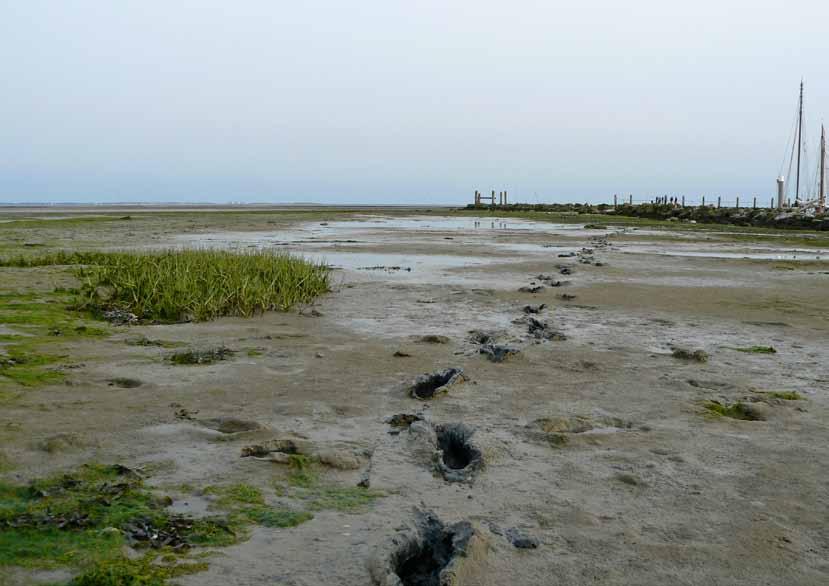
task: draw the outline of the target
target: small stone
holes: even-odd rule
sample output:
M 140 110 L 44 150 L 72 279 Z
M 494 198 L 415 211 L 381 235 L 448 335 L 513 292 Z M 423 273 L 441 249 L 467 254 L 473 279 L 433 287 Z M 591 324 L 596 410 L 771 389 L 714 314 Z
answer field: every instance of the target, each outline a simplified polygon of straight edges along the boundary
M 506 538 L 511 542 L 513 546 L 519 549 L 536 549 L 539 545 L 539 540 L 535 537 L 524 533 L 516 528 L 510 528 L 505 531 Z

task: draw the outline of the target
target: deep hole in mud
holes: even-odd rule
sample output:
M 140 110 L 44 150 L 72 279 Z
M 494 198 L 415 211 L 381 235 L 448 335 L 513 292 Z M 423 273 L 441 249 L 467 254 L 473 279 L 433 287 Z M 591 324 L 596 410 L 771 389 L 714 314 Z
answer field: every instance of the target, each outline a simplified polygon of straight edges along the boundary
M 460 423 L 435 426 L 435 431 L 439 453 L 438 467 L 445 480 L 452 482 L 463 482 L 471 480 L 472 476 L 483 466 L 483 456 L 481 451 L 471 440 L 474 433 L 473 429 Z
M 424 542 L 423 547 L 416 555 L 402 562 L 396 571 L 404 586 L 440 586 L 440 572 L 448 563 L 451 559 L 454 551 L 451 535 L 438 535 L 430 542 Z
M 457 368 L 450 368 L 439 372 L 418 376 L 411 388 L 411 394 L 415 397 L 421 399 L 427 399 L 431 398 L 446 387 L 463 379 L 462 370 Z
M 405 539 L 400 542 L 400 548 L 392 559 L 392 567 L 394 572 L 404 586 L 439 586 L 453 582 L 448 574 L 454 574 L 452 567 L 456 565 L 457 559 L 464 557 L 474 532 L 470 522 L 463 521 L 447 526 L 431 512 L 419 512 L 417 520 L 418 531 L 416 539 Z
M 438 444 L 443 453 L 442 458 L 445 465 L 450 468 L 455 470 L 459 470 L 467 467 L 472 460 L 473 455 L 471 449 L 464 441 L 462 437 L 452 433 L 443 433 L 438 436 Z

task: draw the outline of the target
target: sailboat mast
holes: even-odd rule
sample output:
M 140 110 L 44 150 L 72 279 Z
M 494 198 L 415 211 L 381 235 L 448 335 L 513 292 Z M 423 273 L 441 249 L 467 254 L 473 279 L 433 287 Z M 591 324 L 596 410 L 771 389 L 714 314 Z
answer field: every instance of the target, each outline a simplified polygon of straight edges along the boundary
M 825 210 L 826 187 L 825 183 L 826 167 L 826 138 L 824 125 L 821 125 L 821 138 L 820 161 L 820 175 L 818 209 L 817 208 L 818 213 L 823 213 Z
M 803 107 L 803 103 L 804 83 L 801 79 L 800 89 L 799 106 L 798 139 L 797 167 L 796 186 L 796 194 L 795 201 L 799 202 L 800 200 L 799 194 L 800 182 L 801 160 L 802 144 Z

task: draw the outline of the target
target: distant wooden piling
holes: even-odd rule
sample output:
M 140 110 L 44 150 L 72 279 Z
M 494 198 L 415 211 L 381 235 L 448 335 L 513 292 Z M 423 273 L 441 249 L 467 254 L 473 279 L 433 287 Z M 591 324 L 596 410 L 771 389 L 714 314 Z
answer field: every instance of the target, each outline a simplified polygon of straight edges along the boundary
M 717 208 L 720 208 L 721 206 L 721 196 L 718 196 L 717 201 Z

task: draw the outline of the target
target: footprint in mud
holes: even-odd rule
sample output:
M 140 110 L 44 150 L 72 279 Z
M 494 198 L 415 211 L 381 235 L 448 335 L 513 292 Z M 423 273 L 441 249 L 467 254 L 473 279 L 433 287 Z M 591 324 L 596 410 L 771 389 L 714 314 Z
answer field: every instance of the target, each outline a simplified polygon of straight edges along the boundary
M 438 473 L 446 482 L 471 482 L 484 467 L 483 451 L 478 443 L 473 441 L 474 429 L 462 423 L 454 423 L 434 425 L 425 420 L 412 422 L 405 434 L 398 434 L 403 441 L 402 449 L 420 465 Z
M 120 388 L 127 388 L 127 389 L 139 387 L 143 385 L 143 382 L 137 379 L 128 378 L 124 377 L 116 377 L 108 380 L 108 386 L 114 386 Z
M 420 343 L 433 344 L 447 344 L 450 342 L 450 338 L 446 336 L 442 335 L 428 335 L 420 336 L 416 341 Z
M 409 388 L 409 392 L 412 397 L 417 399 L 424 400 L 432 399 L 437 395 L 447 392 L 450 387 L 454 385 L 465 381 L 466 379 L 461 368 L 447 368 L 445 370 L 419 376 L 415 380 Z
M 197 420 L 198 423 L 207 428 L 229 437 L 238 437 L 245 434 L 262 430 L 263 426 L 254 421 L 240 419 L 233 417 L 218 417 L 214 418 Z
M 470 481 L 483 467 L 484 462 L 482 452 L 472 441 L 473 429 L 461 423 L 434 426 L 437 448 L 435 455 L 435 461 L 440 474 L 449 482 L 463 482 Z
M 590 436 L 592 440 L 597 436 L 632 430 L 635 426 L 632 422 L 623 420 L 619 418 L 606 416 L 597 417 L 577 416 L 570 416 L 566 417 L 552 417 L 535 419 L 529 426 L 532 435 L 542 438 L 555 447 L 561 447 L 569 444 L 574 437 L 581 437 Z
M 368 565 L 373 582 L 379 586 L 447 586 L 456 584 L 460 573 L 467 574 L 474 570 L 469 565 L 480 561 L 486 553 L 489 544 L 469 521 L 462 521 L 449 525 L 442 522 L 433 512 L 416 511 L 414 522 L 400 530 L 385 542 L 377 547 Z

